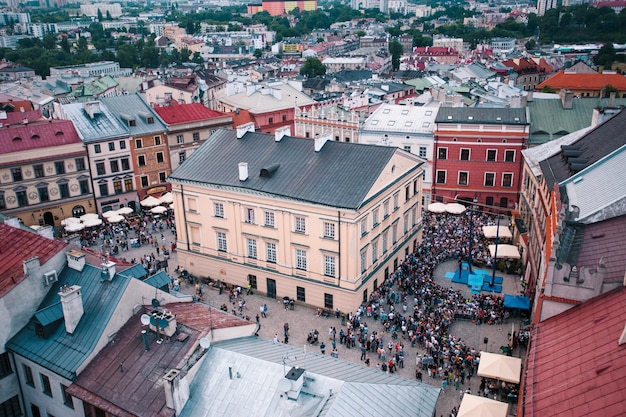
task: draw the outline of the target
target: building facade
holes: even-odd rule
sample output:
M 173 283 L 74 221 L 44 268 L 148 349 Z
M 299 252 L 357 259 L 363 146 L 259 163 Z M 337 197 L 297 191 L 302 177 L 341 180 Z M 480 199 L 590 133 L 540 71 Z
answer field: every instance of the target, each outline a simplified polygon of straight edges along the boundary
M 421 239 L 421 183 L 423 175 L 420 159 L 398 148 L 363 145 L 333 141 L 329 135 L 312 140 L 260 133 L 219 130 L 171 175 L 178 234 L 177 248 L 179 264 L 197 276 L 204 276 L 241 286 L 249 285 L 272 298 L 290 297 L 301 303 L 331 310 L 354 311 L 397 267 Z
M 323 107 L 318 107 L 314 106 L 307 110 L 296 108 L 294 122 L 294 136 L 308 138 L 314 138 L 317 136 L 330 134 L 333 140 L 337 141 L 358 143 L 359 126 L 362 121 L 360 114 L 354 111 L 347 111 L 335 106 Z
M 433 200 L 447 202 L 457 199 L 472 201 L 491 207 L 496 206 L 510 210 L 515 210 L 519 195 L 522 160 L 521 152 L 527 145 L 530 128 L 526 114 L 526 109 L 514 108 L 446 108 L 441 107 L 436 119 L 433 170 L 433 183 L 432 190 Z

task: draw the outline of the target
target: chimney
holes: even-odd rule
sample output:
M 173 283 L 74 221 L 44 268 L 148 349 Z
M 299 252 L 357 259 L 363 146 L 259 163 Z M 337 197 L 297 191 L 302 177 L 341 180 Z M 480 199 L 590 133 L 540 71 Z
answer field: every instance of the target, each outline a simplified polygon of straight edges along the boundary
M 254 122 L 249 122 L 244 124 L 237 126 L 237 139 L 238 139 L 242 138 L 245 134 L 246 132 L 250 132 L 254 133 L 255 129 Z
M 242 182 L 247 180 L 248 178 L 248 163 L 244 162 L 242 162 L 238 164 L 239 172 L 239 180 L 242 181 Z
M 61 300 L 66 329 L 67 333 L 72 335 L 84 313 L 81 292 L 81 287 L 77 285 L 68 286 L 68 285 L 61 286 L 61 291 L 58 293 Z
M 614 91 L 610 93 L 608 105 L 609 108 L 612 108 L 614 105 L 614 101 L 616 97 L 616 92 Z
M 86 263 L 85 253 L 77 250 L 71 250 L 66 253 L 67 263 L 68 261 L 68 267 L 72 269 L 77 271 L 82 272 L 82 271 Z
M 51 240 L 54 240 L 54 230 L 52 226 L 48 225 L 42 227 L 37 230 L 37 233 L 41 236 Z
M 327 141 L 331 140 L 332 132 L 321 135 L 317 136 L 316 136 L 314 140 L 315 142 L 314 144 L 315 152 L 319 152 Z
M 283 136 L 291 135 L 291 130 L 290 126 L 282 126 L 284 127 L 277 128 L 275 131 L 275 141 L 278 142 L 282 139 Z
M 563 109 L 572 109 L 573 107 L 573 93 L 569 90 L 562 89 L 559 93 L 561 100 Z
M 166 406 L 174 410 L 176 416 L 180 415 L 189 397 L 189 390 L 188 383 L 186 378 L 180 379 L 180 371 L 176 369 L 170 369 L 163 377 L 166 402 Z
M 305 370 L 297 367 L 293 367 L 284 377 L 289 381 L 291 385 L 289 391 L 287 391 L 287 395 L 288 399 L 297 400 L 300 394 L 302 388 L 304 384 L 304 374 Z
M 101 269 L 102 279 L 105 280 L 111 281 L 113 278 L 116 272 L 116 264 L 113 262 L 104 260 L 101 265 L 102 271 Z
M 30 275 L 36 273 L 40 268 L 41 267 L 39 258 L 37 257 L 33 257 L 23 261 L 23 266 L 25 275 Z

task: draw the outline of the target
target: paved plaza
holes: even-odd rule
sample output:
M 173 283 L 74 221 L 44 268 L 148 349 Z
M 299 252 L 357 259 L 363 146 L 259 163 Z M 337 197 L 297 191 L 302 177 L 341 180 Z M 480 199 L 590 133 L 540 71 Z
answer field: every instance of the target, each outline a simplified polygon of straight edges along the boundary
M 304 348 L 311 354 L 321 354 L 319 345 L 310 346 L 306 340 L 308 333 L 315 328 L 320 332 L 320 340 L 326 344 L 326 354 L 329 355 L 332 349 L 328 328 L 335 327 L 338 334 L 341 329 L 347 330 L 340 320 L 333 316 L 328 318 L 316 316 L 316 309 L 296 305 L 294 310 L 286 310 L 281 299 L 272 299 L 259 294 L 245 295 L 245 288 L 242 296 L 246 303 L 246 307 L 242 313 L 254 321 L 260 307 L 266 303 L 268 307 L 268 318 L 260 318 L 261 328 L 258 336 L 272 341 L 277 334 L 283 342 L 283 327 L 286 322 L 289 326 L 289 344 Z M 513 327 L 517 332 L 523 324 L 520 317 L 512 317 L 500 325 L 476 324 L 469 321 L 456 321 L 451 325 L 450 334 L 462 340 L 470 347 L 494 353 L 501 353 L 500 346 L 508 345 L 508 338 Z M 441 393 L 437 406 L 437 416 L 448 417 L 453 407 L 458 408 L 461 401 L 459 391 L 470 388 L 472 393 L 478 393 L 481 378 L 474 376 L 457 390 L 453 385 L 447 387 L 445 392 Z M 470 289 L 467 285 L 454 283 L 444 276 L 455 271 L 458 266 L 457 262 L 453 260 L 439 265 L 435 272 L 434 281 L 440 285 L 458 290 L 470 298 Z M 417 347 L 412 348 L 408 341 L 399 336 L 397 340 L 404 343 L 405 359 L 405 367 L 398 369 L 397 375 L 409 379 L 415 380 L 415 359 L 417 354 L 425 354 L 424 350 Z M 217 309 L 224 303 L 232 310 L 226 290 L 221 295 L 215 287 L 204 287 L 203 302 Z M 519 295 L 522 289 L 519 276 L 504 274 L 498 271 L 497 276 L 503 276 L 503 291 L 498 296 L 505 294 Z M 360 359 L 361 355 L 360 347 L 348 348 L 340 344 L 337 336 L 337 348 L 340 360 L 346 360 L 366 366 Z M 156 253 L 155 248 L 145 245 L 138 248 L 131 248 L 117 256 L 127 260 L 138 259 L 147 254 Z M 380 322 L 366 317 L 369 332 L 376 331 L 380 333 L 385 330 Z M 172 276 L 177 265 L 177 256 L 175 252 L 170 254 L 168 271 Z M 441 379 L 430 377 L 424 371 L 423 381 L 434 386 L 441 387 Z M 179 291 L 188 294 L 193 294 L 195 290 L 193 285 L 184 282 Z M 368 353 L 371 368 L 380 362 L 376 354 Z M 174 239 L 170 230 L 163 230 L 168 247 Z M 525 352 L 518 347 L 513 352 L 513 356 L 524 358 Z M 384 335 L 385 346 L 390 339 L 390 335 Z M 413 301 L 408 304 L 408 311 L 412 311 Z M 514 413 L 514 407 L 510 406 L 510 415 Z M 483 344 L 486 337 L 488 341 L 487 345 Z M 162 259 L 163 255 L 156 257 Z

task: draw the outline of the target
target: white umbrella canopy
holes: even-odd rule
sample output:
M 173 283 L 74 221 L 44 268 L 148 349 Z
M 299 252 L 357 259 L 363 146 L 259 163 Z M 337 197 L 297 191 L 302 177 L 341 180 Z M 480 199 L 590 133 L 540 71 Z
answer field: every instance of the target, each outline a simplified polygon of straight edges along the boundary
M 102 214 L 103 219 L 104 218 L 108 218 L 112 216 L 118 215 L 118 213 L 116 211 L 112 210 L 104 212 Z
M 166 212 L 167 210 L 167 208 L 163 206 L 155 206 L 157 207 L 153 207 L 150 211 L 155 214 L 161 214 Z
M 517 247 L 513 245 L 501 244 L 497 244 L 497 259 L 520 259 L 521 256 Z M 490 253 L 491 257 L 496 257 L 496 245 L 490 245 L 488 246 Z
M 432 203 L 427 206 L 428 211 L 436 213 L 442 213 L 446 211 L 446 204 L 439 202 L 434 202 L 436 203 Z
M 173 201 L 173 196 L 171 192 L 167 192 L 159 198 L 159 201 L 162 203 L 167 204 L 171 204 Z
M 117 214 L 107 218 L 107 221 L 111 223 L 118 223 L 124 220 L 125 218 L 122 216 L 118 214 Z
M 483 226 L 482 228 L 484 236 L 489 239 L 494 239 L 498 236 L 500 238 L 512 238 L 512 234 L 507 226 L 499 226 Z
M 161 204 L 161 201 L 158 199 L 152 196 L 149 196 L 140 202 L 140 205 L 143 207 L 152 207 L 157 206 Z
M 520 358 L 513 357 L 481 351 L 479 365 L 477 375 L 480 376 L 518 384 L 520 381 L 520 377 L 522 361 Z
M 78 218 L 74 217 L 70 217 L 61 221 L 61 223 L 64 227 L 65 226 L 71 223 L 81 223 L 81 220 Z
M 92 227 L 100 225 L 103 223 L 101 219 L 97 218 L 88 218 L 88 219 L 83 221 L 83 225 L 86 227 Z
M 508 410 L 508 404 L 490 399 L 465 393 L 457 414 L 457 417 L 506 417 Z
M 99 218 L 98 214 L 92 213 L 89 213 L 82 215 L 80 218 L 81 221 L 84 222 L 87 220 L 92 219 L 99 219 Z
M 86 227 L 84 223 L 79 222 L 77 223 L 69 223 L 64 226 L 66 232 L 77 232 L 82 230 Z
M 449 203 L 445 205 L 445 208 L 446 212 L 453 214 L 461 214 L 465 212 L 466 208 L 465 206 L 459 203 Z
M 127 215 L 133 213 L 134 211 L 132 208 L 128 207 L 122 207 L 115 212 L 120 215 Z
M 38 230 L 42 228 L 44 226 L 38 225 L 33 225 L 29 226 L 29 227 L 34 230 Z

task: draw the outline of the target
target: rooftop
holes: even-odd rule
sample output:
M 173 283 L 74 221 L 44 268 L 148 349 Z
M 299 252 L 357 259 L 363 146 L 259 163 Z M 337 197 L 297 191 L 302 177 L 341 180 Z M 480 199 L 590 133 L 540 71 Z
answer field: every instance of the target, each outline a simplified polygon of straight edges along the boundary
M 592 73 L 576 73 L 563 71 L 559 71 L 558 73 L 537 85 L 536 90 L 539 91 L 546 87 L 558 90 L 562 89 L 577 90 L 589 90 L 598 91 L 604 89 L 608 84 L 620 90 L 626 90 L 626 77 L 620 74 Z
M 372 131 L 378 131 L 420 134 L 432 134 L 435 127 L 435 120 L 440 106 L 429 106 L 425 107 L 396 105 L 384 103 L 380 106 L 365 122 L 361 129 L 363 132 Z
M 82 140 L 88 142 L 99 141 L 110 138 L 115 138 L 128 137 L 129 134 L 125 127 L 119 122 L 108 107 L 103 102 L 98 100 L 93 102 L 99 104 L 99 112 L 94 112 L 92 118 L 85 110 L 84 103 L 77 103 L 65 104 L 61 106 L 63 117 L 72 121 Z
M 527 125 L 526 108 L 494 108 L 462 107 L 440 107 L 436 120 L 437 123 L 453 123 L 476 124 L 492 124 Z
M 228 116 L 224 113 L 212 110 L 199 103 L 181 104 L 173 104 L 174 100 L 170 106 L 155 106 L 153 109 L 161 118 L 166 124 L 171 125 L 206 120 L 214 118 Z
M 6 154 L 44 148 L 81 143 L 81 140 L 72 122 L 64 120 L 46 120 L 39 122 L 34 122 L 26 124 L 13 125 L 9 127 L 0 128 L 0 154 Z
M 151 107 L 145 102 L 140 94 L 136 94 L 102 98 L 102 102 L 109 108 L 112 114 L 116 116 L 121 124 L 125 126 L 130 135 L 141 135 L 162 133 L 166 131 L 166 127 L 157 116 L 156 118 Z M 130 124 L 130 120 L 134 120 L 134 124 Z

